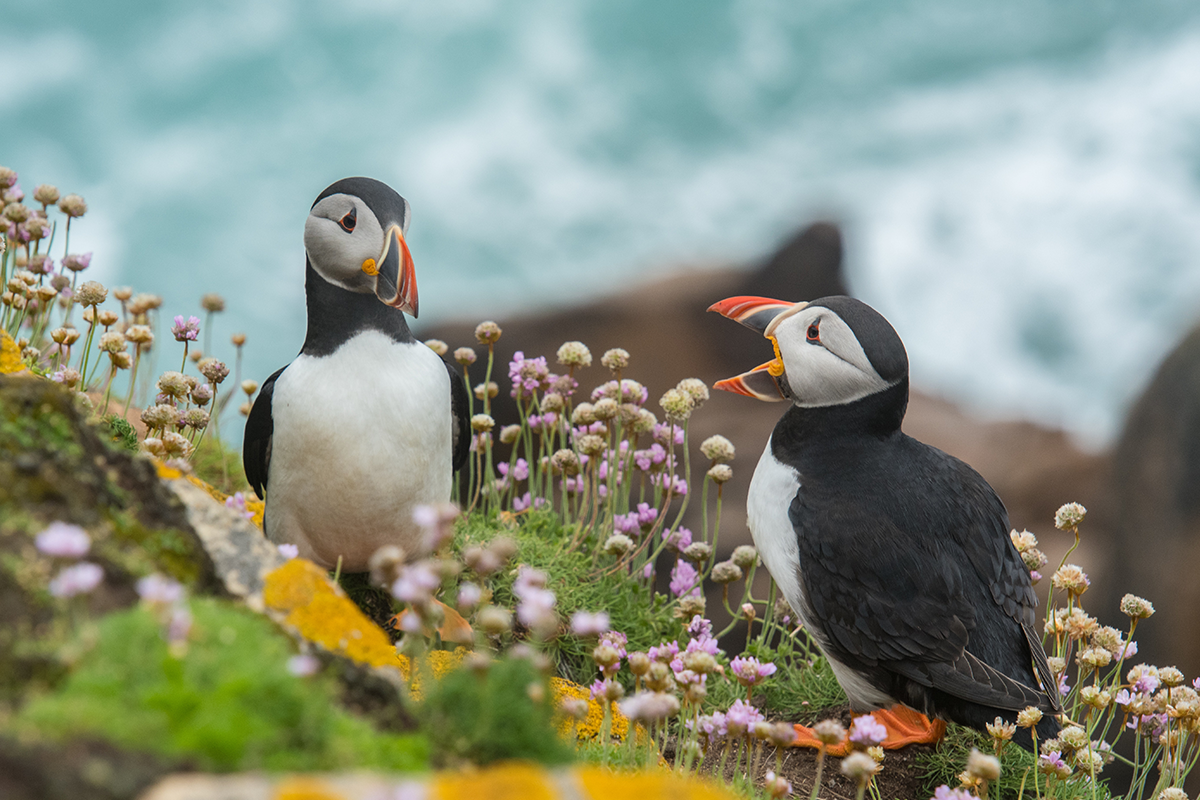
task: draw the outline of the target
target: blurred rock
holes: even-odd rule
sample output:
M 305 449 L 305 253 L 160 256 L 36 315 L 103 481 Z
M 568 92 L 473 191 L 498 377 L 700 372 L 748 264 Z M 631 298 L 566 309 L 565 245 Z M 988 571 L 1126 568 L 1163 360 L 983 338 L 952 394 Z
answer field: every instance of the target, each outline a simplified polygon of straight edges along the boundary
M 1111 572 L 1113 579 L 1103 587 L 1102 608 L 1114 610 L 1125 591 L 1144 597 L 1155 604 L 1156 614 L 1138 626 L 1136 637 L 1140 648 L 1136 661 L 1180 667 L 1190 679 L 1200 673 L 1200 643 L 1196 621 L 1200 606 L 1200 584 L 1195 571 L 1200 562 L 1200 325 L 1167 356 L 1129 414 L 1115 449 L 1111 487 L 1116 533 Z M 1110 611 L 1112 622 L 1126 628 L 1128 620 Z

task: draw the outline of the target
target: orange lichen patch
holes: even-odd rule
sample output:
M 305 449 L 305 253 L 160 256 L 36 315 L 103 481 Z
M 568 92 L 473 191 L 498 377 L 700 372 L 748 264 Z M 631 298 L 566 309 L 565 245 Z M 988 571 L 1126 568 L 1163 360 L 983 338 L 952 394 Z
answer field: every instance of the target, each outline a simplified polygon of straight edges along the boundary
M 180 470 L 168 466 L 156 458 L 154 461 L 159 477 L 165 480 L 184 478 L 194 485 L 202 489 L 212 497 L 223 504 L 229 496 L 216 488 L 193 475 L 189 474 L 185 476 Z M 265 503 L 250 496 L 245 496 L 245 509 L 254 515 L 249 520 L 259 528 L 263 529 L 263 518 L 265 510 Z
M 21 352 L 14 339 L 5 331 L 0 330 L 0 374 L 15 374 L 25 371 L 25 366 L 21 357 Z
M 475 772 L 463 774 L 442 773 L 433 782 L 431 796 L 434 800 L 475 800 L 482 797 L 491 800 L 555 800 L 556 794 L 550 775 L 542 768 L 531 764 L 512 762 L 505 763 Z
M 265 576 L 263 599 L 266 607 L 285 615 L 284 622 L 295 629 L 305 638 L 331 651 L 373 666 L 399 667 L 399 657 L 385 633 L 367 617 L 329 578 L 325 570 L 304 559 L 294 558 Z
M 588 712 L 586 717 L 575 724 L 576 736 L 578 740 L 587 740 L 599 737 L 603 722 L 603 705 L 598 701 L 591 698 L 590 689 L 570 681 L 553 676 L 550 680 L 555 706 L 559 704 L 565 696 L 588 701 Z M 629 731 L 629 721 L 618 709 L 614 702 L 610 706 L 610 732 L 613 737 L 623 740 Z M 560 725 L 560 733 L 565 736 L 570 734 L 572 720 L 566 719 Z
M 675 800 L 730 800 L 737 796 L 724 787 L 695 778 L 686 778 L 668 771 L 655 771 L 649 770 L 631 773 L 618 773 L 599 767 L 583 767 L 574 771 L 584 790 L 584 796 L 590 800 L 609 800 L 621 797 L 650 797 L 671 798 Z
M 345 796 L 335 791 L 323 782 L 312 778 L 297 777 L 284 779 L 276 788 L 272 796 L 272 800 L 346 800 Z

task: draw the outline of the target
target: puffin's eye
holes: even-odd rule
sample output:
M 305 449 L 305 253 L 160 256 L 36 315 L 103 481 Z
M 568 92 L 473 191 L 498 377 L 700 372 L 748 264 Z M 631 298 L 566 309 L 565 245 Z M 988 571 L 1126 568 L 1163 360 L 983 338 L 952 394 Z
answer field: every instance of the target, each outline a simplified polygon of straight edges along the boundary
M 353 208 L 339 220 L 339 225 L 347 232 L 352 232 L 356 225 L 356 209 Z
M 809 343 L 819 344 L 820 340 L 819 321 L 811 323 L 808 328 L 806 338 Z

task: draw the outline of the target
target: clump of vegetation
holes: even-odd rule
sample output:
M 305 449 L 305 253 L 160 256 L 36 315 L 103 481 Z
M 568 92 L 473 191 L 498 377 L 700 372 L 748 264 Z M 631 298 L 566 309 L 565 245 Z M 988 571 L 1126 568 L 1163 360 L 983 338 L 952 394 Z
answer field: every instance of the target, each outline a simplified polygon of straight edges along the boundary
M 430 692 L 420 701 L 419 712 L 439 765 L 452 765 L 466 762 L 484 765 L 503 760 L 523 759 L 548 764 L 566 763 L 574 760 L 574 753 L 568 741 L 557 733 L 557 714 L 547 676 L 528 659 L 509 657 L 478 669 L 460 668 L 430 682 Z
M 267 619 L 225 601 L 196 598 L 186 605 L 186 616 L 169 615 L 166 623 L 147 605 L 106 615 L 88 637 L 95 643 L 82 654 L 60 689 L 29 702 L 15 718 L 17 728 L 39 736 L 64 739 L 89 733 L 129 748 L 190 760 L 209 770 L 223 771 L 244 769 L 313 770 L 366 766 L 397 770 L 421 769 L 428 763 L 429 747 L 423 736 L 382 733 L 338 708 L 333 681 L 319 674 L 304 676 L 305 667 L 296 665 L 293 643 Z

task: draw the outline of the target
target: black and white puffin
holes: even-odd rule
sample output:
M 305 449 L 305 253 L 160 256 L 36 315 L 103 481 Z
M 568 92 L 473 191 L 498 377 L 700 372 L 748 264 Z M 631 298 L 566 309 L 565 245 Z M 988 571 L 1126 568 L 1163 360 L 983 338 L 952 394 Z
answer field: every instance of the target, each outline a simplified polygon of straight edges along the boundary
M 413 262 L 405 238 L 411 214 L 408 202 L 382 181 L 358 177 L 340 180 L 322 191 L 312 206 L 305 226 L 307 334 L 299 356 L 265 380 L 246 423 L 243 454 L 246 477 L 266 504 L 264 530 L 271 542 L 296 544 L 300 555 L 330 569 L 339 563 L 348 572 L 366 571 L 370 556 L 383 545 L 396 544 L 412 555 L 419 547 L 421 531 L 412 518 L 416 506 L 450 501 L 453 474 L 465 461 L 469 444 L 466 389 L 450 365 L 412 335 L 403 314 L 418 315 L 418 299 Z
M 855 712 L 887 708 L 898 703 L 927 715 L 982 730 L 998 716 L 1014 723 L 1018 712 L 1031 705 L 1045 712 L 1037 734 L 1043 740 L 1056 734 L 1061 703 L 1041 643 L 1029 573 L 1010 539 L 1007 511 L 988 483 L 966 464 L 901 432 L 908 399 L 908 358 L 902 341 L 885 318 L 869 306 L 848 296 L 832 296 L 797 304 L 760 297 L 733 297 L 709 308 L 763 334 L 775 346 L 776 359 L 715 386 L 763 400 L 788 400 L 790 406 L 774 429 L 754 473 L 748 497 L 748 523 L 762 559 L 778 587 L 826 655 Z M 1030 749 L 1029 732 L 1021 730 L 1017 740 Z

